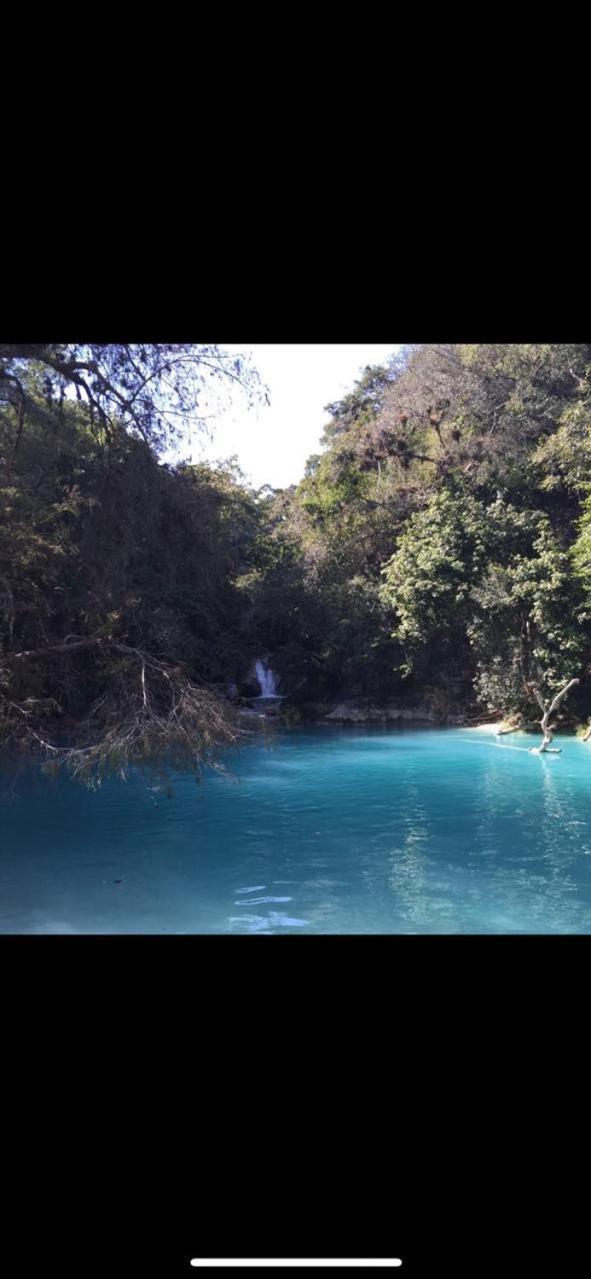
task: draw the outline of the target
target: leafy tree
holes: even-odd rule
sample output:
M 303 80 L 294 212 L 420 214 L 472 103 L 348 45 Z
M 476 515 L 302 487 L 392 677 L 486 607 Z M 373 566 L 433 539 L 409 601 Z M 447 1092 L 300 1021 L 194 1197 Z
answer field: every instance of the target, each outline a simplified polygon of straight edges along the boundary
M 418 651 L 423 670 L 439 651 L 439 668 L 457 669 L 459 662 L 474 673 L 478 696 L 491 710 L 523 708 L 530 699 L 528 681 L 550 685 L 563 682 L 582 661 L 586 642 L 575 617 L 578 600 L 567 551 L 560 546 L 544 512 L 518 510 L 499 499 L 486 506 L 467 494 L 459 497 L 442 490 L 424 511 L 412 518 L 396 552 L 385 569 L 385 596 L 396 613 L 395 635 L 406 647 L 406 671 L 411 670 Z
M 31 409 L 39 417 L 39 390 L 43 398 L 42 406 L 48 425 L 55 427 L 68 393 L 87 406 L 91 427 L 108 440 L 117 429 L 129 430 L 157 449 L 161 449 L 184 430 L 191 416 L 199 426 L 204 422 L 202 403 L 210 389 L 219 382 L 237 385 L 253 399 L 260 390 L 257 374 L 242 357 L 231 356 L 215 345 L 173 344 L 5 344 L 0 344 L 0 384 L 5 401 L 12 405 L 15 415 L 15 450 L 19 447 L 22 430 Z M 31 405 L 26 373 L 31 369 L 41 375 L 36 380 L 36 403 Z
M 160 769 L 167 760 L 196 768 L 239 733 L 236 718 L 224 693 L 230 681 L 248 693 L 253 658 L 268 652 L 286 690 L 303 707 L 350 695 L 373 698 L 425 696 L 442 706 L 474 704 L 502 713 L 563 705 L 562 688 L 581 680 L 568 702 L 568 714 L 580 714 L 591 653 L 591 346 L 582 344 L 447 344 L 408 345 L 384 365 L 365 369 L 348 395 L 329 406 L 321 451 L 310 458 L 299 485 L 251 491 L 232 459 L 207 465 L 165 463 L 166 451 L 187 423 L 204 424 L 215 394 L 240 386 L 248 405 L 263 393 L 253 369 L 214 346 L 127 344 L 0 344 L 0 714 L 5 752 L 31 748 L 93 779 L 141 762 Z
M 215 746 L 235 739 L 237 730 L 230 707 L 214 691 L 242 652 L 234 621 L 239 598 L 236 577 L 249 561 L 256 533 L 256 507 L 231 469 L 160 465 L 152 444 L 162 444 L 172 398 L 161 378 L 162 361 L 171 361 L 179 397 L 188 393 L 185 348 L 98 350 L 83 359 L 80 348 L 3 348 L 0 385 L 0 696 L 4 751 L 36 748 L 47 762 L 63 762 L 92 781 L 142 762 L 160 769 L 166 760 L 197 766 L 212 759 Z M 91 393 L 78 399 L 65 392 L 82 377 Z M 51 370 L 51 386 L 46 382 L 45 365 Z

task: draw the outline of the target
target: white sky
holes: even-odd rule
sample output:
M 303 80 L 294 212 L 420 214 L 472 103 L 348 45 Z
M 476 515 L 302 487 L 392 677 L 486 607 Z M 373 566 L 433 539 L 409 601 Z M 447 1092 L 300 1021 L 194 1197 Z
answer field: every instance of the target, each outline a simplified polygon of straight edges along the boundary
M 192 431 L 180 455 L 196 461 L 215 460 L 236 455 L 246 478 L 256 487 L 268 484 L 278 488 L 297 482 L 302 478 L 307 457 L 320 451 L 320 438 L 328 416 L 323 410 L 327 404 L 340 399 L 351 390 L 365 366 L 384 363 L 399 348 L 399 344 L 289 344 L 263 344 L 247 346 L 219 343 L 220 347 L 232 353 L 249 354 L 269 392 L 270 405 L 248 410 L 238 394 L 230 411 L 215 413 L 208 422 L 213 437 L 209 440 L 202 434 Z

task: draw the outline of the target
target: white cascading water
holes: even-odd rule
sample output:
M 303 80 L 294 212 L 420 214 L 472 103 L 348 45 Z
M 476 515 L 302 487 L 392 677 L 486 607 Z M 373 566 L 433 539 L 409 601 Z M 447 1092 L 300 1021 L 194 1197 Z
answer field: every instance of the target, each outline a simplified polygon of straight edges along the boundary
M 255 665 L 256 676 L 261 690 L 261 698 L 277 698 L 275 676 L 271 669 L 265 666 L 261 659 L 257 659 Z

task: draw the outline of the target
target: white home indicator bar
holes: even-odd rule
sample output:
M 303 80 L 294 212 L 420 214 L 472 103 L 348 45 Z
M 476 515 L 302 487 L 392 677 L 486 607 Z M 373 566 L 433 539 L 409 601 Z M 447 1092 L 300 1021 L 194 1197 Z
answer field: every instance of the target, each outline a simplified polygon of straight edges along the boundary
M 261 1259 L 249 1258 L 227 1258 L 204 1259 L 192 1258 L 190 1264 L 194 1267 L 239 1268 L 248 1267 L 252 1268 L 261 1267 L 347 1267 L 364 1268 L 368 1267 L 377 1268 L 399 1267 L 403 1264 L 400 1258 L 379 1259 L 375 1258 L 364 1259 L 316 1258 L 285 1258 L 273 1259 L 265 1258 Z

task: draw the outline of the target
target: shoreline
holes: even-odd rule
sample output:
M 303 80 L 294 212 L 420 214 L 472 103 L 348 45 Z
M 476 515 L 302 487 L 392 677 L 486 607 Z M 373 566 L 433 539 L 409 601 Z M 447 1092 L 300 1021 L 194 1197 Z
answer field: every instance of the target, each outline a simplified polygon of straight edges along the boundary
M 467 731 L 482 732 L 490 732 L 496 735 L 507 735 L 525 731 L 519 728 L 511 729 L 503 728 L 503 721 L 497 721 L 493 723 L 482 723 L 474 725 L 466 725 L 464 726 Z

